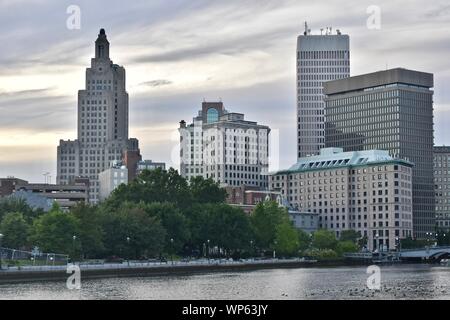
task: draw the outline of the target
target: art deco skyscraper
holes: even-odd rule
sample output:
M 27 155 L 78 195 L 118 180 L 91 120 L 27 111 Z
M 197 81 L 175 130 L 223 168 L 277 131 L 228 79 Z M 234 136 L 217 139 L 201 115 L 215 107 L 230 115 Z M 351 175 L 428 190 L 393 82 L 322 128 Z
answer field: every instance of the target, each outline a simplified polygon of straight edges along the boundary
M 74 141 L 65 141 L 61 140 L 58 149 L 57 182 L 61 184 L 69 184 L 77 177 L 85 177 L 90 179 L 90 202 L 94 203 L 98 202 L 99 185 L 98 174 L 109 167 L 112 162 L 122 160 L 124 152 L 132 150 L 138 150 L 138 139 L 128 139 L 128 94 L 126 90 L 126 77 L 124 68 L 113 63 L 110 59 L 109 51 L 110 45 L 104 29 L 101 29 L 95 44 L 95 57 L 91 61 L 91 67 L 86 70 L 86 89 L 78 91 L 78 139 Z
M 350 58 L 349 35 L 342 35 L 338 29 L 333 35 L 331 28 L 327 28 L 325 32 L 322 29 L 321 35 L 312 35 L 306 24 L 304 35 L 298 36 L 297 53 L 297 134 L 298 141 L 297 156 L 300 158 L 319 154 L 321 148 L 325 148 L 325 106 L 323 92 L 323 83 L 332 80 L 346 78 L 350 76 Z

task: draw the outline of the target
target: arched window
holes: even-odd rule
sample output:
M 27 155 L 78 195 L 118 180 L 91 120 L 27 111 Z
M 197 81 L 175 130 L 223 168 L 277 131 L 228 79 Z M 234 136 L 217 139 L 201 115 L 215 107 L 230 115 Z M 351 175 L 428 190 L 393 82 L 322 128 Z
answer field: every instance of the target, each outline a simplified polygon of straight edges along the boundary
M 215 108 L 211 108 L 207 110 L 207 123 L 209 123 L 218 122 L 219 118 L 219 114 L 218 110 L 214 109 Z

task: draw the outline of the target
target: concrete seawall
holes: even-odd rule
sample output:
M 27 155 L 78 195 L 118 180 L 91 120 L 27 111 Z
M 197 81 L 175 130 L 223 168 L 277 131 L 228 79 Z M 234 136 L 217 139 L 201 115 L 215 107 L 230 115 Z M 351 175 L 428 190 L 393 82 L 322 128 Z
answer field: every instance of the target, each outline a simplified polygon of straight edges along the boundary
M 241 272 L 266 269 L 291 268 L 302 268 L 340 266 L 350 265 L 342 260 L 336 261 L 307 262 L 303 261 L 285 261 L 281 260 L 272 262 L 234 263 L 230 264 L 224 263 L 195 264 L 161 265 L 145 266 L 141 264 L 137 266 L 126 266 L 122 265 L 98 268 L 94 266 L 80 266 L 82 279 L 93 279 L 123 277 L 139 277 L 179 275 L 187 275 L 216 272 Z M 51 270 L 7 270 L 0 271 L 0 284 L 48 281 L 56 281 L 65 280 L 70 276 L 67 272 L 65 267 L 61 267 Z

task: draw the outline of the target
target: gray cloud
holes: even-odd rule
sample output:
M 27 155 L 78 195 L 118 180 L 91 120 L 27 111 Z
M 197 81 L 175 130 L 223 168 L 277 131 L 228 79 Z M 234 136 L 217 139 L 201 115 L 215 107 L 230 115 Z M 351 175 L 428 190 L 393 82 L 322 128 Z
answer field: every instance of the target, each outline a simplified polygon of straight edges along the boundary
M 169 161 L 172 143 L 150 140 L 151 135 L 161 135 L 170 128 L 176 130 L 181 119 L 190 120 L 198 112 L 202 99 L 215 100 L 221 97 L 229 110 L 245 113 L 247 118 L 280 130 L 283 166 L 289 166 L 295 159 L 295 48 L 296 38 L 303 30 L 303 21 L 308 20 L 314 32 L 319 32 L 320 27 L 332 25 L 351 35 L 352 49 L 352 72 L 356 74 L 391 67 L 399 66 L 436 73 L 436 142 L 449 144 L 450 120 L 447 109 L 450 104 L 450 93 L 446 86 L 450 81 L 450 62 L 447 58 L 450 47 L 447 27 L 450 22 L 450 7 L 447 1 L 400 1 L 380 0 L 376 2 L 382 9 L 382 30 L 371 31 L 366 28 L 366 8 L 374 2 L 370 0 L 333 1 L 279 0 L 241 0 L 219 1 L 197 0 L 134 0 L 124 4 L 122 0 L 96 1 L 78 0 L 82 15 L 82 30 L 69 30 L 65 27 L 67 6 L 74 3 L 70 0 L 34 0 L 22 1 L 0 0 L 0 77 L 14 77 L 18 75 L 66 74 L 78 69 L 81 74 L 89 63 L 93 50 L 93 43 L 100 27 L 106 28 L 111 44 L 112 58 L 129 70 L 137 65 L 148 70 L 163 68 L 170 64 L 173 68 L 165 75 L 149 76 L 150 81 L 140 82 L 139 87 L 153 88 L 137 94 L 130 94 L 130 133 L 136 128 L 147 128 L 141 147 L 145 157 Z M 0 128 L 9 129 L 26 128 L 35 132 L 48 132 L 71 131 L 76 129 L 76 93 L 83 83 L 73 88 L 73 95 L 68 96 L 42 82 L 32 87 L 25 86 L 13 92 L 0 89 Z M 235 62 L 235 69 L 241 68 L 242 57 L 256 57 L 261 54 L 268 57 L 266 63 L 275 65 L 264 74 L 252 75 L 256 70 L 249 69 L 246 76 L 252 80 L 239 86 L 227 84 L 219 88 L 210 88 L 210 80 L 219 81 L 221 74 L 230 71 L 223 68 L 205 76 L 204 82 L 188 91 L 177 89 L 178 81 L 170 72 L 184 72 L 176 67 L 179 63 L 194 62 L 202 67 L 205 58 L 221 59 L 225 56 Z M 39 146 L 29 152 L 1 149 L 0 154 L 7 152 L 21 159 L 20 165 L 2 162 L 0 175 L 21 174 L 36 180 L 43 171 L 55 171 L 55 160 L 39 159 Z M 44 151 L 56 154 L 56 140 L 54 148 Z M 128 72 L 128 82 L 132 81 L 133 73 Z M 286 69 L 274 71 L 278 65 Z M 170 84 L 170 94 L 165 91 Z
M 163 79 L 159 79 L 161 80 L 154 80 L 140 83 L 139 85 L 144 86 L 155 87 L 159 87 L 169 85 L 173 83 L 172 81 Z

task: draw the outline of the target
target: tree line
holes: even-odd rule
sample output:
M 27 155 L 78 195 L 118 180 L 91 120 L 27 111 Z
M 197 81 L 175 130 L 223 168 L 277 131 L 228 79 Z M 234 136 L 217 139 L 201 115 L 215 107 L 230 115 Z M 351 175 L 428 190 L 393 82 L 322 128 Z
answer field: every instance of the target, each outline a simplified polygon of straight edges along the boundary
M 353 252 L 359 250 L 358 240 L 360 235 L 352 230 L 344 231 L 338 241 L 333 231 L 319 230 L 311 235 L 294 227 L 285 208 L 280 207 L 276 202 L 265 202 L 258 204 L 250 216 L 238 207 L 226 204 L 226 191 L 212 180 L 201 177 L 192 178 L 188 183 L 175 169 L 163 170 L 159 169 L 151 171 L 145 171 L 130 184 L 119 186 L 105 202 L 95 206 L 80 204 L 65 213 L 55 204 L 49 212 L 32 209 L 20 200 L 7 199 L 0 202 L 0 231 L 3 235 L 3 247 L 28 250 L 36 246 L 43 252 L 52 253 L 69 254 L 72 259 L 100 259 L 116 257 L 127 259 L 139 259 L 160 258 L 172 255 L 183 257 L 204 257 L 212 255 L 224 257 L 241 258 L 253 256 L 270 256 L 275 251 L 278 256 L 289 257 L 305 255 L 317 258 L 337 258 L 345 252 Z

